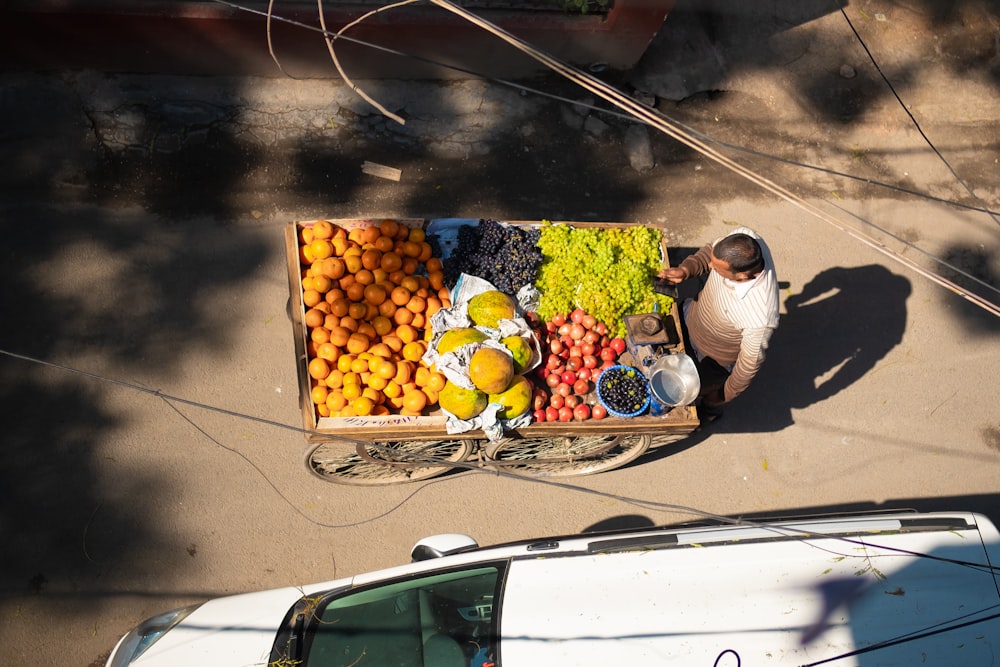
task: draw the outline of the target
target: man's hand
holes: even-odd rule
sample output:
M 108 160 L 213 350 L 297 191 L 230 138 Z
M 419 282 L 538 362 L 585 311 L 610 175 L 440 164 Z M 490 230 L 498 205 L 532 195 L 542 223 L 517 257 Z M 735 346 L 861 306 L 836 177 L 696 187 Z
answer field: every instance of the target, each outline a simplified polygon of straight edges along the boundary
M 670 268 L 667 268 L 659 272 L 658 277 L 664 279 L 673 284 L 679 284 L 690 277 L 687 269 L 682 267 L 674 267 Z

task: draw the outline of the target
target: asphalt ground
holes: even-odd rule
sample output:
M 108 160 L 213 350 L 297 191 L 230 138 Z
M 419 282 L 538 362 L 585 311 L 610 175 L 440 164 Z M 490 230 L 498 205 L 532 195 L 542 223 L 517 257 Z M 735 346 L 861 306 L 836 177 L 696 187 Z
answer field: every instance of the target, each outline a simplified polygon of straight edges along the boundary
M 996 217 L 977 209 L 1000 210 L 998 8 L 993 2 L 909 2 L 771 3 L 740 14 L 726 4 L 679 5 L 639 68 L 607 79 L 652 101 L 666 115 L 729 146 L 726 153 L 844 223 L 819 219 L 659 133 L 646 134 L 655 166 L 641 166 L 644 141 L 626 140 L 631 124 L 564 80 L 547 76 L 523 84 L 560 100 L 492 82 L 362 82 L 367 93 L 409 116 L 399 128 L 337 81 L 136 75 L 94 71 L 5 72 L 0 102 L 3 315 L 0 333 L 3 415 L 0 605 L 0 662 L 6 665 L 99 665 L 122 633 L 147 615 L 212 596 L 333 578 L 406 561 L 412 542 L 434 532 L 467 532 L 485 543 L 608 527 L 692 520 L 701 514 L 750 515 L 897 508 L 977 510 L 1000 520 L 1000 412 L 996 401 L 1000 319 L 896 261 L 900 255 L 998 303 L 1000 233 Z M 624 221 L 664 227 L 674 260 L 736 225 L 751 225 L 769 241 L 783 283 L 782 318 L 763 372 L 720 421 L 671 447 L 656 450 L 626 469 L 560 482 L 514 479 L 469 469 L 413 485 L 361 488 L 321 482 L 305 471 L 283 235 L 291 221 L 357 216 L 453 217 Z M 365 160 L 402 170 L 399 182 L 365 174 Z

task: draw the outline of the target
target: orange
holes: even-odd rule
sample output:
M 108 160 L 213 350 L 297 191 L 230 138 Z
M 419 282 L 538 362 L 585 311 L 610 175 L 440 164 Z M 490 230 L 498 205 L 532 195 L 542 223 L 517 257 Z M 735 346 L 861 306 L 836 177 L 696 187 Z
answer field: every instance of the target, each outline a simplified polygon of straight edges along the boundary
M 363 320 L 367 313 L 367 305 L 359 301 L 358 302 L 354 302 L 349 305 L 348 316 L 356 320 Z
M 393 238 L 385 236 L 379 236 L 373 243 L 374 248 L 380 252 L 383 253 L 393 250 L 395 243 Z
M 364 268 L 355 273 L 355 278 L 356 282 L 366 286 L 375 283 L 374 276 L 372 271 L 366 268 Z
M 443 264 L 440 258 L 435 257 L 431 257 L 425 261 L 425 267 L 428 272 L 429 273 L 441 271 L 443 270 Z
M 381 258 L 380 268 L 391 274 L 393 272 L 401 269 L 403 261 L 401 257 L 396 253 L 391 251 L 384 252 Z
M 426 299 L 420 296 L 413 295 L 406 305 L 407 309 L 414 313 L 422 313 L 426 308 Z
M 365 286 L 359 282 L 355 282 L 346 288 L 345 292 L 347 299 L 351 302 L 359 302 L 363 300 Z
M 362 255 L 362 263 L 365 269 L 372 270 L 381 267 L 382 252 L 373 247 L 364 251 Z
M 343 384 L 343 380 L 345 373 L 338 368 L 334 368 L 326 378 L 325 382 L 328 387 L 332 389 L 339 389 Z
M 343 394 L 340 390 L 329 391 L 326 401 L 327 408 L 332 412 L 341 410 L 346 405 L 347 401 Z
M 357 333 L 362 334 L 373 340 L 376 338 L 376 333 L 373 327 L 369 321 L 365 320 L 361 320 L 358 325 L 358 329 Z
M 427 317 L 431 317 L 441 309 L 442 305 L 440 299 L 435 296 L 428 296 L 426 302 L 426 308 L 425 313 Z
M 406 325 L 411 323 L 413 319 L 413 313 L 405 308 L 398 308 L 395 312 L 393 316 L 394 321 L 399 325 Z
M 311 330 L 310 335 L 311 340 L 318 346 L 329 341 L 330 339 L 330 331 L 322 327 L 316 327 Z
M 381 234 L 394 239 L 399 231 L 400 226 L 397 221 L 390 219 L 384 219 L 379 222 L 379 227 Z
M 354 318 L 348 315 L 341 318 L 339 325 L 342 327 L 347 329 L 352 332 L 357 332 L 358 328 L 358 321 Z
M 361 396 L 362 389 L 359 383 L 348 383 L 343 385 L 342 390 L 343 397 L 349 401 L 352 401 Z
M 342 385 L 357 385 L 361 383 L 359 373 L 351 370 L 343 374 Z M 352 367 L 359 362 L 358 358 L 352 361 Z
M 327 292 L 325 296 L 325 301 L 329 304 L 333 304 L 336 300 L 345 298 L 345 292 L 339 286 L 339 280 L 337 285 Z M 332 312 L 332 310 L 328 310 L 327 312 Z
M 424 313 L 415 313 L 411 322 L 412 326 L 418 329 L 423 329 L 426 323 L 426 318 Z
M 405 258 L 418 258 L 422 250 L 420 244 L 412 241 L 404 241 L 401 246 L 402 253 Z M 316 253 L 314 247 L 314 252 L 318 258 L 320 253 Z
M 350 337 L 347 344 L 347 350 L 352 353 L 359 353 L 368 349 L 370 342 L 369 337 L 361 333 L 353 333 Z
M 309 362 L 308 369 L 309 374 L 313 379 L 323 380 L 330 374 L 330 366 L 326 360 L 319 358 L 314 358 Z
M 441 373 L 437 371 L 430 371 L 427 383 L 426 388 L 439 393 L 444 387 L 448 379 Z
M 412 257 L 406 257 L 403 262 L 402 271 L 407 275 L 414 275 L 419 267 L 419 263 L 417 259 Z
M 391 414 L 388 408 L 384 405 L 376 405 L 372 412 L 372 416 L 383 416 Z
M 408 290 L 411 294 L 416 291 L 420 289 L 420 283 L 418 278 L 411 275 L 407 275 L 400 281 L 400 286 Z
M 384 302 L 387 297 L 386 290 L 381 285 L 373 284 L 369 284 L 364 289 L 364 297 L 365 301 L 376 306 L 377 306 Z
M 427 396 L 419 389 L 415 389 L 403 395 L 403 408 L 414 413 L 418 413 L 426 407 L 427 403 Z
M 351 364 L 351 374 L 359 374 L 365 372 L 369 370 L 369 360 L 366 358 L 357 357 Z
M 349 339 L 351 334 L 350 330 L 338 325 L 330 330 L 330 341 L 331 343 L 340 347 L 344 347 Z
M 372 345 L 369 351 L 373 357 L 379 357 L 385 359 L 392 357 L 393 352 L 387 344 L 383 342 L 379 342 Z
M 364 229 L 360 227 L 356 227 L 349 230 L 348 235 L 348 239 L 359 245 L 363 244 L 364 240 Z
M 417 329 L 409 324 L 401 324 L 396 329 L 396 335 L 405 343 L 411 343 L 417 340 L 419 336 Z
M 369 321 L 369 322 L 379 315 L 379 307 L 371 303 L 365 302 L 366 307 L 366 311 L 365 320 Z
M 377 225 L 370 225 L 362 229 L 362 238 L 364 243 L 374 243 L 381 235 L 381 231 Z
M 330 342 L 325 342 L 317 346 L 317 357 L 329 361 L 336 361 L 340 354 L 340 348 Z
M 427 397 L 427 401 L 428 405 L 432 405 L 437 403 L 439 399 L 439 391 L 433 389 L 429 387 L 423 387 L 422 390 Z
M 334 249 L 332 243 L 325 239 L 315 239 L 309 246 L 315 259 L 325 259 L 332 256 Z
M 381 337 L 391 332 L 393 328 L 393 322 L 387 317 L 382 315 L 378 315 L 373 318 L 371 322 L 376 334 Z
M 331 279 L 337 280 L 343 276 L 346 270 L 345 262 L 337 257 L 330 257 L 323 260 L 320 267 L 320 272 L 324 275 Z
M 352 363 L 356 358 L 356 354 L 342 354 L 337 361 L 337 369 L 342 373 L 346 373 L 350 372 Z
M 346 238 L 346 236 L 338 236 L 339 232 L 336 232 L 331 242 L 334 249 L 334 256 L 343 257 L 349 247 L 349 243 Z
M 333 328 L 339 326 L 340 317 L 331 314 L 325 315 L 324 321 L 322 326 L 332 331 Z
M 324 313 L 324 315 L 331 313 L 330 304 L 325 300 L 317 304 L 314 308 Z
M 402 268 L 397 270 L 389 272 L 388 277 L 388 281 L 395 285 L 399 285 L 403 278 L 407 277 Z
M 372 274 L 374 279 L 373 282 L 380 285 L 384 288 L 388 287 L 387 286 L 387 282 L 388 274 L 383 268 L 372 269 Z
M 400 397 L 402 394 L 402 390 L 399 384 L 393 380 L 389 380 L 383 390 L 383 394 L 388 398 L 392 399 Z
M 408 240 L 414 242 L 419 243 L 425 241 L 426 236 L 425 231 L 421 228 L 415 228 L 410 229 L 408 233 Z
M 351 406 L 357 416 L 369 416 L 376 404 L 369 397 L 361 396 L 352 401 Z
M 301 286 L 303 291 L 314 290 L 314 277 L 310 273 L 305 272 L 301 279 Z
M 313 289 L 322 294 L 324 294 L 333 288 L 333 281 L 328 277 L 324 275 L 317 275 L 313 277 Z
M 421 262 L 425 262 L 430 259 L 433 253 L 433 250 L 430 244 L 426 242 L 422 242 L 418 244 L 421 250 L 421 251 L 417 258 Z
M 430 372 L 429 368 L 423 365 L 419 365 L 416 370 L 414 376 L 414 381 L 417 386 L 422 388 L 426 385 L 431 372 Z
M 314 404 L 325 404 L 329 391 L 327 385 L 318 385 L 313 387 L 311 393 L 311 397 Z
M 345 255 L 344 258 L 346 268 L 348 273 L 354 274 L 363 268 L 363 264 L 359 255 Z
M 382 335 L 381 342 L 388 346 L 393 352 L 400 353 L 405 343 L 398 335 L 394 334 Z
M 386 359 L 382 359 L 378 364 L 374 370 L 374 374 L 379 377 L 387 380 L 391 380 L 395 377 L 397 370 L 397 365 L 393 361 Z
M 383 394 L 379 391 L 369 386 L 365 386 L 362 391 L 362 395 L 371 399 L 374 403 L 378 404 L 384 402 L 384 398 Z
M 351 285 L 355 283 L 356 281 L 354 274 L 350 273 L 345 273 L 345 275 L 337 281 L 337 285 L 340 290 L 345 290 Z
M 411 297 L 411 290 L 402 285 L 392 290 L 390 297 L 391 301 L 397 306 L 405 306 L 409 301 Z
M 378 306 L 378 314 L 386 318 L 391 318 L 394 314 L 398 307 L 389 299 L 388 299 Z
M 404 359 L 415 362 L 419 362 L 425 351 L 425 349 L 421 341 L 413 341 L 413 342 L 406 343 L 402 351 Z
M 331 412 L 328 406 L 324 403 L 322 404 L 318 404 L 315 406 L 316 408 L 317 415 L 322 418 L 330 416 Z
M 334 227 L 332 223 L 326 220 L 318 220 L 312 224 L 312 234 L 315 239 L 330 239 L 333 235 Z
M 300 263 L 308 265 L 317 259 L 316 258 L 312 250 L 311 242 L 300 247 Z
M 398 362 L 396 365 L 397 372 L 393 379 L 394 383 L 395 382 L 405 389 L 405 385 L 410 382 L 412 377 L 414 364 L 412 362 L 403 360 Z
M 312 308 L 322 301 L 322 295 L 317 291 L 313 289 L 305 289 L 302 297 L 304 306 Z
M 375 390 L 380 392 L 384 390 L 388 384 L 389 380 L 385 378 L 373 373 L 368 380 L 368 387 Z
M 308 245 L 315 239 L 315 234 L 312 227 L 304 227 L 300 230 L 299 237 L 303 245 Z
M 325 313 L 317 308 L 311 308 L 305 312 L 304 321 L 305 325 L 310 328 L 315 327 L 322 326 L 325 319 Z

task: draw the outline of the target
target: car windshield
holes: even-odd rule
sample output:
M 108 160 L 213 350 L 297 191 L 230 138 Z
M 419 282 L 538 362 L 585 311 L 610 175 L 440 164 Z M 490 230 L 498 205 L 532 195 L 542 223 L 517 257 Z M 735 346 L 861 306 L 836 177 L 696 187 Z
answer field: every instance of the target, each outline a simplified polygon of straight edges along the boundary
M 366 665 L 390 665 L 397 667 L 467 667 L 474 658 L 483 657 L 482 663 L 492 661 L 494 650 L 491 639 L 495 636 L 492 624 L 493 602 L 500 576 L 501 565 L 469 569 L 387 583 L 355 591 L 330 599 L 318 608 L 310 630 L 309 644 L 303 664 L 313 667 L 362 667 Z

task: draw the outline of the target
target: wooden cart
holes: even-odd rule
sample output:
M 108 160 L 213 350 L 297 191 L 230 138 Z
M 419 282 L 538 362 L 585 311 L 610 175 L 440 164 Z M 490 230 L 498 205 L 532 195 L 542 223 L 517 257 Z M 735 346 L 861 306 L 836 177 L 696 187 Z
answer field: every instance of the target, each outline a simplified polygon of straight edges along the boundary
M 420 416 L 394 415 L 337 418 L 319 417 L 311 398 L 312 382 L 308 370 L 309 331 L 305 324 L 299 239 L 301 230 L 316 222 L 291 222 L 286 229 L 286 249 L 290 294 L 290 311 L 293 327 L 299 383 L 299 392 L 306 440 L 305 465 L 311 473 L 327 481 L 355 485 L 382 485 L 424 480 L 460 467 L 484 467 L 533 476 L 566 476 L 590 474 L 614 469 L 634 461 L 650 448 L 666 445 L 684 438 L 697 428 L 699 420 L 694 406 L 676 407 L 659 416 L 645 414 L 630 418 L 608 416 L 600 420 L 535 423 L 509 431 L 498 441 L 489 441 L 481 430 L 449 434 L 446 416 L 437 408 Z M 684 352 L 676 304 L 663 322 L 674 329 L 678 343 L 672 351 Z M 346 229 L 377 224 L 378 219 L 344 219 L 328 221 Z M 408 227 L 427 227 L 428 219 L 396 219 Z M 615 227 L 626 223 L 567 223 L 574 226 Z M 630 364 L 627 351 L 619 363 Z M 509 224 L 530 225 L 539 223 L 518 221 Z

